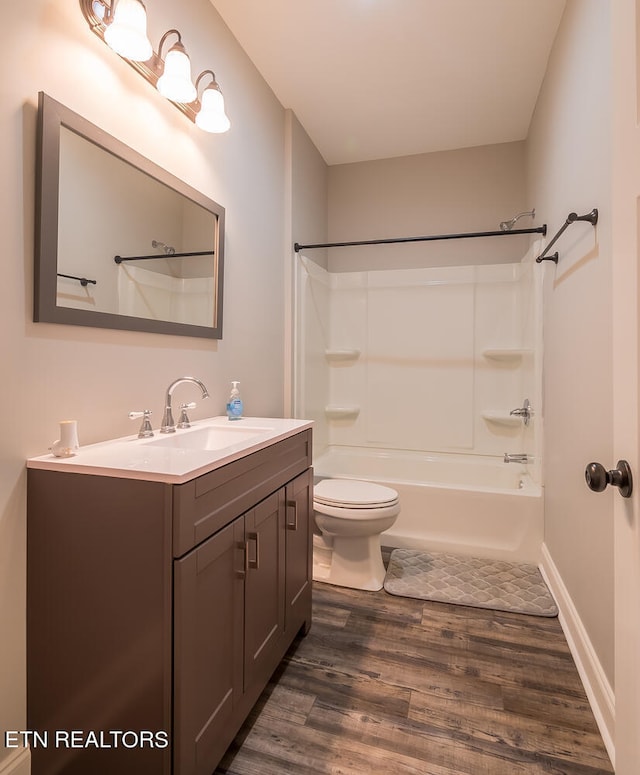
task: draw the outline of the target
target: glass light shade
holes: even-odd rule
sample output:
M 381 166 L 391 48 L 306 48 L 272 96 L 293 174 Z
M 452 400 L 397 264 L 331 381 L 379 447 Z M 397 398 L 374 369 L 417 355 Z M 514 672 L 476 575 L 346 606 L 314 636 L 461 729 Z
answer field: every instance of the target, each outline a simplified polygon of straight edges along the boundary
M 198 95 L 191 79 L 191 66 L 189 58 L 182 47 L 173 46 L 167 53 L 165 58 L 163 75 L 158 79 L 157 86 L 158 91 L 169 100 L 180 103 L 189 103 L 194 101 Z
M 145 7 L 140 0 L 117 0 L 113 20 L 106 28 L 104 37 L 108 45 L 121 56 L 134 61 L 146 61 L 150 59 L 153 53 L 153 49 L 146 32 L 147 19 Z
M 215 86 L 211 85 L 204 90 L 201 99 L 201 107 L 196 116 L 195 122 L 197 126 L 205 131 L 213 133 L 222 133 L 228 131 L 230 127 L 230 121 L 226 115 L 224 107 L 224 99 L 222 94 Z

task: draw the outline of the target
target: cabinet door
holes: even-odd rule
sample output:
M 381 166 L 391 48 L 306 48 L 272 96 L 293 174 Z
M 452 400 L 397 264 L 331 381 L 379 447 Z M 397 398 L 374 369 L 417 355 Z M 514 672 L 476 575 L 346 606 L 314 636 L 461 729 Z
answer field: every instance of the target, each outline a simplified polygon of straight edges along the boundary
M 243 518 L 240 517 L 174 564 L 174 771 L 180 775 L 210 775 L 235 734 L 234 709 L 242 700 L 242 675 L 244 540 Z
M 286 487 L 286 601 L 285 617 L 287 634 L 293 636 L 304 623 L 306 633 L 311 624 L 312 558 L 312 496 L 313 474 L 311 468 L 288 483 Z
M 284 635 L 285 525 L 285 495 L 283 487 L 245 514 L 246 565 L 245 596 L 245 668 L 244 685 L 246 693 L 259 684 L 264 685 L 280 661 L 282 654 L 282 639 Z

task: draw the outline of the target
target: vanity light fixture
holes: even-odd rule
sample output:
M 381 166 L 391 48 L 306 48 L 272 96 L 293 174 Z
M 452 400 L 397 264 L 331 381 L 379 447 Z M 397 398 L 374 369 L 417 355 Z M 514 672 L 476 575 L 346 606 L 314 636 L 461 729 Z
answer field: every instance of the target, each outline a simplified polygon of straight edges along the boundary
M 156 84 L 158 90 L 163 96 L 172 101 L 182 103 L 192 103 L 197 97 L 197 91 L 191 80 L 191 64 L 183 44 L 181 36 L 178 30 L 172 29 L 164 33 L 160 41 L 157 58 L 162 65 L 162 72 Z M 178 39 L 169 49 L 163 63 L 162 56 L 163 46 L 167 39 L 172 34 L 176 35 Z
M 79 0 L 82 12 L 92 31 L 106 43 L 151 84 L 204 131 L 216 133 L 226 132 L 230 127 L 230 122 L 225 112 L 223 96 L 212 70 L 205 70 L 198 76 L 194 86 L 191 76 L 191 64 L 178 29 L 169 29 L 162 37 L 156 54 L 146 34 L 146 10 L 142 0 Z M 198 88 L 200 81 L 207 73 L 213 77 L 198 100 Z M 162 59 L 163 46 L 171 34 L 178 37 Z
M 104 37 L 105 42 L 117 53 L 123 57 L 131 60 L 143 62 L 150 59 L 153 53 L 153 47 L 147 36 L 147 20 L 145 7 L 141 0 L 114 0 L 111 6 L 100 0 L 93 0 L 92 6 L 97 15 L 101 18 L 105 26 Z
M 205 70 L 200 74 L 196 80 L 196 92 L 202 78 L 207 75 L 212 76 L 212 81 L 205 87 L 200 98 L 200 109 L 197 114 L 195 120 L 196 125 L 205 131 L 212 133 L 222 133 L 228 131 L 230 127 L 230 121 L 225 111 L 224 104 L 224 98 L 216 79 L 214 72 L 210 70 Z

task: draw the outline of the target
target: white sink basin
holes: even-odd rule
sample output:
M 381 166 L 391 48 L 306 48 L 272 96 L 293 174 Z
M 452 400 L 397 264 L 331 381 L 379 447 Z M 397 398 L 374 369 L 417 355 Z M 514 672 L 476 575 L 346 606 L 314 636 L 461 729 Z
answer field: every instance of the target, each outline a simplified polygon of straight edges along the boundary
M 181 484 L 300 432 L 313 426 L 310 421 L 297 419 L 249 417 L 230 423 L 225 415 L 197 421 L 188 429 L 177 429 L 173 434 L 160 434 L 156 429 L 156 435 L 149 439 L 139 439 L 137 435 L 118 438 L 81 447 L 70 458 L 56 458 L 51 453 L 29 459 L 27 467 L 70 472 L 79 472 L 100 475 Z
M 266 428 L 239 427 L 231 424 L 227 426 L 211 426 L 181 431 L 166 435 L 156 440 L 150 442 L 145 446 L 153 446 L 178 449 L 203 450 L 218 450 L 244 443 L 274 429 Z

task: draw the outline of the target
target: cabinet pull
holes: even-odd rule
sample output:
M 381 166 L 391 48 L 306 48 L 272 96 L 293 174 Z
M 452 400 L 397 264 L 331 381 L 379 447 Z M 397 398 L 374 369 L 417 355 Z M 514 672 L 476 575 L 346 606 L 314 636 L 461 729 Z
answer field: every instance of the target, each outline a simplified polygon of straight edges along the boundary
M 286 525 L 287 529 L 295 531 L 298 526 L 297 503 L 294 499 L 286 502 L 287 511 L 293 510 L 293 522 L 287 521 Z
M 247 561 L 247 568 L 255 569 L 259 569 L 259 535 L 257 532 L 247 533 L 247 547 L 246 551 Z M 255 559 L 250 559 L 249 550 L 249 542 L 254 540 L 255 544 Z

